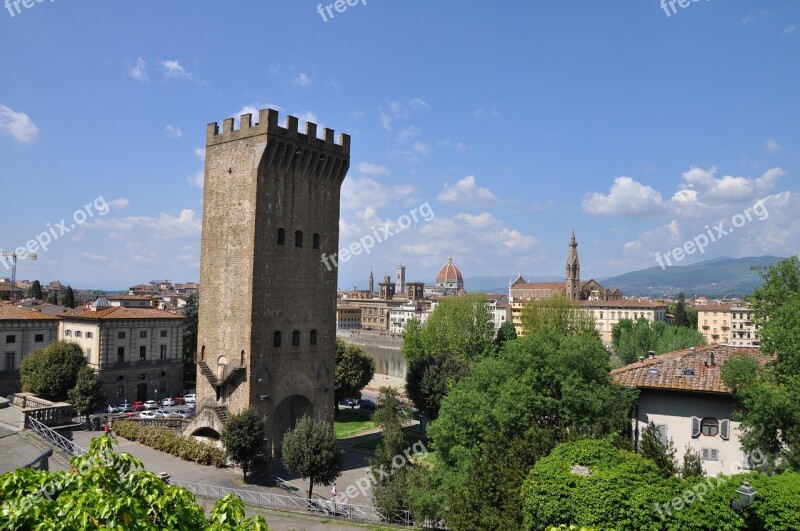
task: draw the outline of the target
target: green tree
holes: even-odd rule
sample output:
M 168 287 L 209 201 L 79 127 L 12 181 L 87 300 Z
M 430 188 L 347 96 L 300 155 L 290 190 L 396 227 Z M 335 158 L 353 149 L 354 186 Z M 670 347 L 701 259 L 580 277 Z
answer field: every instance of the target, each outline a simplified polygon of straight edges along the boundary
M 182 353 L 184 384 L 190 389 L 195 383 L 197 370 L 196 359 L 198 327 L 199 313 L 199 301 L 197 296 L 193 294 L 187 300 L 186 306 L 182 310 L 186 318 L 183 324 L 183 340 Z
M 410 418 L 410 410 L 408 404 L 400 399 L 396 389 L 382 386 L 378 399 L 378 408 L 374 416 L 374 421 L 382 430 L 382 438 L 369 462 L 371 475 L 376 479 L 373 489 L 373 496 L 376 507 L 387 512 L 408 509 L 408 483 L 410 471 L 413 466 L 403 455 L 411 446 L 403 429 L 408 423 Z M 398 455 L 400 460 L 396 460 Z
M 41 285 L 39 280 L 34 280 L 31 285 L 28 289 L 26 294 L 28 298 L 33 298 L 39 300 L 43 300 L 43 295 Z
M 425 354 L 434 356 L 450 354 L 462 359 L 473 361 L 494 354 L 494 327 L 492 317 L 486 306 L 485 296 L 481 293 L 462 296 L 442 298 L 421 329 L 421 340 Z
M 221 439 L 227 454 L 233 462 L 241 466 L 245 480 L 248 470 L 253 460 L 263 451 L 264 445 L 265 423 L 263 419 L 257 411 L 251 407 L 229 417 L 222 430 Z
M 531 334 L 540 330 L 549 329 L 560 335 L 578 335 L 596 333 L 596 325 L 592 313 L 582 308 L 575 302 L 569 300 L 565 294 L 554 294 L 551 298 L 529 301 L 523 306 L 521 317 L 522 327 L 526 334 Z
M 341 457 L 341 451 L 336 442 L 331 425 L 322 421 L 315 420 L 308 416 L 304 416 L 297 424 L 294 429 L 285 434 L 282 447 L 282 462 L 290 470 L 302 478 L 309 480 L 308 498 L 312 497 L 314 484 L 319 484 L 327 486 L 332 485 L 340 474 L 342 464 Z
M 680 292 L 678 295 L 673 317 L 674 326 L 687 328 L 691 327 L 691 323 L 688 316 L 686 309 L 685 296 L 683 292 Z
M 136 531 L 167 529 L 191 529 L 221 531 L 265 531 L 269 529 L 263 517 L 244 518 L 244 504 L 237 495 L 228 495 L 219 500 L 212 509 L 210 518 L 206 519 L 203 508 L 197 504 L 193 493 L 180 487 L 167 484 L 154 474 L 144 470 L 142 462 L 127 453 L 113 453 L 114 441 L 107 437 L 97 437 L 92 440 L 87 454 L 71 459 L 72 469 L 67 471 L 39 471 L 29 468 L 16 470 L 0 477 L 0 511 L 3 529 L 84 530 L 122 529 Z
M 81 347 L 74 343 L 65 341 L 59 341 L 50 344 L 43 349 L 35 350 L 25 357 L 20 365 L 20 377 L 23 391 L 33 393 L 42 398 L 53 401 L 64 401 L 68 399 L 68 391 L 76 385 L 81 368 L 87 366 L 87 361 Z
M 416 408 L 423 412 L 428 420 L 434 420 L 438 415 L 442 401 L 453 385 L 469 373 L 469 365 L 466 361 L 447 354 L 439 356 L 426 356 L 409 362 L 406 375 L 406 392 Z
M 683 462 L 680 469 L 680 474 L 682 478 L 687 479 L 694 477 L 701 477 L 704 475 L 703 464 L 701 454 L 687 445 L 683 458 Z
M 650 350 L 657 355 L 673 351 L 704 345 L 705 340 L 700 332 L 695 329 L 676 327 L 669 327 L 661 321 L 650 322 L 644 318 L 640 318 L 634 322 L 629 319 L 624 319 L 615 324 L 612 330 L 612 342 L 616 355 L 626 364 L 634 363 L 638 357 L 645 357 Z
M 62 299 L 61 305 L 70 308 L 75 308 L 76 305 L 74 291 L 70 286 L 67 286 L 65 293 Z
M 609 355 L 596 333 L 566 336 L 561 331 L 546 327 L 531 335 L 507 343 L 499 357 L 485 359 L 473 365 L 470 374 L 454 385 L 442 403 L 438 419 L 429 426 L 428 432 L 433 441 L 437 457 L 432 473 L 432 483 L 446 502 L 448 525 L 453 528 L 518 529 L 523 522 L 519 497 L 520 488 L 530 467 L 562 441 L 583 437 L 602 437 L 608 434 L 627 437 L 630 433 L 630 411 L 637 393 L 614 385 L 611 380 Z
M 375 364 L 372 357 L 360 347 L 345 343 L 343 340 L 336 338 L 335 390 L 336 414 L 339 410 L 339 401 L 347 397 L 355 398 L 360 397 L 360 392 L 373 378 L 375 371 Z
M 498 330 L 495 339 L 495 344 L 498 351 L 502 349 L 503 346 L 506 342 L 514 340 L 517 338 L 516 329 L 511 321 L 504 321 Z
M 678 471 L 675 459 L 676 450 L 671 439 L 665 439 L 662 434 L 654 423 L 650 422 L 648 426 L 643 430 L 640 443 L 640 449 L 642 456 L 653 461 L 665 477 L 673 477 Z
M 88 424 L 90 412 L 101 404 L 103 399 L 102 388 L 99 375 L 95 370 L 87 365 L 80 367 L 77 377 L 76 382 L 74 387 L 68 391 L 69 402 L 79 413 L 83 413 Z
M 800 401 L 800 296 L 800 260 L 796 257 L 791 257 L 759 271 L 765 282 L 755 291 L 751 300 L 755 315 L 755 322 L 759 325 L 760 347 L 763 354 L 773 356 L 773 361 L 763 366 L 754 360 L 735 358 L 727 361 L 722 368 L 724 381 L 734 392 L 742 407 L 736 418 L 740 420 L 741 443 L 745 451 L 758 450 L 766 455 L 772 466 L 784 469 L 800 470 L 800 410 L 797 406 Z
M 401 351 L 407 363 L 409 363 L 426 355 L 426 351 L 422 337 L 422 324 L 418 318 L 412 318 L 406 323 L 403 334 L 403 339 Z

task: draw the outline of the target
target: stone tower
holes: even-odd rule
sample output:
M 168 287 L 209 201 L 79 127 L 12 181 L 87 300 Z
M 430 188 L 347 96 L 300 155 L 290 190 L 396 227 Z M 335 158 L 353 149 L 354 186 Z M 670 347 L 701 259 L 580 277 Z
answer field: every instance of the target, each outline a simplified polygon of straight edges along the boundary
M 566 290 L 567 298 L 572 301 L 576 301 L 580 300 L 580 264 L 577 249 L 577 244 L 574 230 L 573 228 L 569 247 L 570 247 L 566 265 Z
M 405 292 L 405 274 L 406 268 L 402 265 L 398 265 L 396 269 L 396 282 L 395 293 L 401 294 Z
M 279 451 L 283 436 L 304 414 L 333 422 L 334 389 L 337 269 L 324 266 L 323 256 L 337 254 L 339 239 L 340 188 L 350 165 L 350 135 L 342 134 L 336 144 L 333 130 L 325 128 L 323 139 L 317 138 L 317 125 L 308 122 L 305 133 L 298 131 L 298 117 L 288 116 L 284 127 L 279 126 L 277 110 L 260 110 L 258 123 L 253 125 L 251 114 L 242 115 L 240 130 L 234 130 L 234 119 L 225 119 L 220 133 L 217 123 L 209 124 L 207 132 L 201 258 L 201 301 L 199 313 L 197 368 L 197 421 L 215 429 L 224 423 L 228 415 L 252 406 L 266 419 L 268 445 L 273 454 Z
M 369 286 L 369 294 L 371 298 L 375 292 L 374 291 L 374 279 L 373 272 L 374 271 L 370 270 L 369 281 L 368 280 Z

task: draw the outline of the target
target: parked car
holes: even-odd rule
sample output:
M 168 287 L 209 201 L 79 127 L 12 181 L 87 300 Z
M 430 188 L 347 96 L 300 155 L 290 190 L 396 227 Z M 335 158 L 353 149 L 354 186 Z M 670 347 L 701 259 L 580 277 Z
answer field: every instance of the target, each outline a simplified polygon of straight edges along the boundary
M 352 398 L 344 398 L 344 399 L 340 401 L 340 405 L 342 405 L 352 407 L 358 405 L 358 401 L 356 399 Z
M 146 419 L 152 419 L 157 418 L 155 411 L 147 410 L 143 411 L 139 414 L 139 418 Z
M 183 404 L 183 398 L 180 396 L 175 396 L 171 398 L 173 399 L 174 405 L 179 405 Z
M 163 399 L 161 404 L 163 407 L 167 407 L 176 405 L 175 401 L 172 398 L 168 397 Z
M 194 394 L 188 394 L 183 397 L 184 403 L 189 404 L 194 404 L 196 401 L 196 395 Z
M 107 407 L 107 412 L 110 413 L 116 413 L 120 412 L 118 407 L 109 404 Z
M 145 402 L 144 403 L 145 410 L 153 410 L 158 409 L 158 404 L 153 400 L 149 400 Z
M 140 401 L 135 401 L 131 406 L 134 411 L 141 411 L 145 410 L 145 407 L 144 402 Z
M 117 407 L 117 412 L 124 413 L 134 412 L 132 405 L 130 404 L 125 403 L 118 406 Z
M 195 414 L 193 409 L 188 409 L 184 408 L 186 409 L 181 409 L 173 411 L 172 413 L 181 417 L 182 418 L 187 418 Z
M 359 408 L 364 409 L 372 410 L 376 410 L 377 406 L 375 402 L 369 399 L 359 399 L 357 403 L 358 403 Z

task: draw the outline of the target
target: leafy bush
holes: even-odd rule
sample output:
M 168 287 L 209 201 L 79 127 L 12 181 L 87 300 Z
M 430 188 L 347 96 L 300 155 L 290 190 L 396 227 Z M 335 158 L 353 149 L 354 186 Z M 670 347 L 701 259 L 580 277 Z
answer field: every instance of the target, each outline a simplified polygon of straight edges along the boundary
M 176 434 L 169 429 L 146 426 L 134 421 L 121 421 L 114 423 L 114 429 L 117 435 L 129 440 L 143 444 L 156 450 L 171 454 L 184 460 L 198 463 L 204 465 L 212 465 L 216 467 L 222 467 L 225 463 L 225 458 L 223 450 L 190 438 Z
M 757 473 L 711 478 L 665 478 L 654 462 L 632 452 L 614 447 L 609 440 L 584 440 L 562 444 L 533 467 L 523 487 L 524 529 L 544 529 L 552 525 L 570 526 L 576 523 L 603 528 L 650 530 L 796 530 L 800 506 L 800 474 L 791 472 L 771 477 Z M 736 491 L 747 480 L 758 493 L 752 506 L 745 513 L 731 509 L 731 501 L 739 498 Z
M 0 529 L 23 530 L 87 530 L 114 529 L 130 531 L 153 531 L 161 529 L 185 529 L 213 531 L 268 531 L 268 526 L 262 516 L 246 518 L 242 499 L 235 495 L 225 496 L 215 504 L 208 519 L 190 491 L 164 482 L 154 474 L 143 470 L 143 463 L 129 454 L 113 452 L 114 441 L 106 437 L 97 437 L 92 441 L 88 454 L 71 459 L 71 469 L 67 471 L 39 471 L 32 469 L 20 469 L 0 476 Z

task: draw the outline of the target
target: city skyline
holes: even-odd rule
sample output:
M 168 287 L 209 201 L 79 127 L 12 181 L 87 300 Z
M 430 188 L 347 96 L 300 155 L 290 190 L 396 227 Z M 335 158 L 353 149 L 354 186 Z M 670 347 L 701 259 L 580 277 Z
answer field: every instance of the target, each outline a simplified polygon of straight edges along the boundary
M 340 264 L 338 287 L 363 286 L 369 269 L 381 277 L 402 262 L 412 280 L 430 282 L 450 254 L 466 276 L 561 276 L 570 228 L 577 230 L 583 268 L 599 278 L 660 265 L 657 258 L 668 256 L 672 267 L 723 256 L 789 256 L 797 252 L 800 235 L 795 213 L 800 207 L 800 136 L 793 126 L 796 109 L 795 85 L 800 3 L 790 2 L 764 10 L 744 1 L 700 3 L 667 15 L 658 2 L 622 1 L 591 10 L 547 3 L 511 7 L 358 3 L 323 20 L 314 3 L 252 5 L 250 20 L 268 20 L 263 59 L 241 40 L 255 37 L 258 25 L 242 26 L 240 12 L 200 1 L 190 15 L 179 6 L 161 5 L 157 16 L 133 5 L 87 7 L 54 1 L 0 17 L 4 65 L 12 73 L 0 95 L 0 151 L 3 189 L 17 199 L 6 201 L 0 249 L 14 251 L 47 232 L 51 239 L 36 261 L 19 261 L 18 279 L 60 280 L 75 287 L 119 289 L 153 278 L 198 281 L 205 124 L 270 107 L 287 114 L 352 135 L 352 166 L 343 186 L 340 250 L 388 228 L 394 235 Z M 403 217 L 425 203 L 434 215 L 403 225 Z M 0 264 L 0 278 L 12 273 Z

